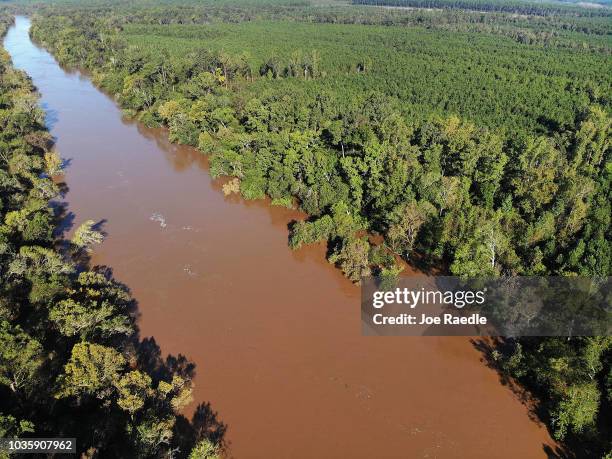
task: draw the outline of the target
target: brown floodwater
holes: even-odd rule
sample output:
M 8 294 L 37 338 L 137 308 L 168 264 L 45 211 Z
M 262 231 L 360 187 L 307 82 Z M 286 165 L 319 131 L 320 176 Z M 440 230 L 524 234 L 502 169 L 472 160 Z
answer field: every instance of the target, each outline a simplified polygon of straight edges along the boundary
M 94 263 L 112 266 L 116 278 L 130 286 L 139 303 L 141 336 L 153 336 L 164 354 L 185 354 L 196 364 L 195 397 L 197 403 L 208 401 L 227 427 L 228 456 L 239 458 L 279 457 L 424 458 L 547 458 L 546 448 L 555 446 L 544 427 L 530 418 L 529 410 L 483 361 L 481 352 L 465 337 L 361 337 L 359 290 L 324 260 L 324 246 L 307 247 L 295 252 L 287 248 L 287 223 L 302 216 L 294 211 L 270 206 L 266 201 L 246 202 L 238 197 L 223 197 L 219 182 L 209 178 L 206 159 L 194 149 L 170 144 L 163 131 L 147 129 L 136 123 L 125 121 L 113 100 L 95 88 L 85 76 L 61 69 L 49 54 L 33 45 L 28 38 L 29 19 L 20 16 L 4 41 L 16 66 L 28 72 L 39 90 L 49 126 L 62 156 L 69 161 L 65 176 L 69 189 L 66 198 L 76 226 L 87 219 L 102 220 L 107 239 L 95 248 Z

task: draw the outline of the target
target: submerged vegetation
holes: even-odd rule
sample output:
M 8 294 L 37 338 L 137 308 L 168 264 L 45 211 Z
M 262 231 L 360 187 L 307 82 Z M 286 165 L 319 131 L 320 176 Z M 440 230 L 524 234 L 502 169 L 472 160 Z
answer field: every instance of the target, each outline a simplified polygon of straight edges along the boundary
M 62 64 L 87 68 L 98 85 L 113 94 L 126 112 L 150 126 L 166 125 L 171 141 L 194 146 L 210 157 L 210 174 L 230 178 L 223 192 L 238 192 L 246 199 L 272 198 L 274 204 L 301 208 L 309 218 L 292 225 L 288 243 L 293 250 L 316 241 L 328 243 L 328 258 L 354 282 L 371 272 L 393 276 L 399 271 L 395 256 L 424 267 L 445 266 L 455 275 L 611 275 L 611 129 L 612 76 L 610 58 L 612 27 L 609 10 L 511 2 L 510 13 L 496 1 L 441 2 L 450 5 L 446 11 L 403 10 L 352 6 L 319 7 L 266 2 L 144 7 L 140 5 L 45 8 L 34 17 L 31 36 L 50 50 Z M 611 451 L 612 343 L 609 337 L 568 339 L 540 338 L 506 340 L 493 354 L 498 366 L 541 397 L 542 416 L 554 435 L 585 457 L 599 457 Z M 62 373 L 57 395 L 80 400 L 69 386 L 81 356 Z M 74 325 L 58 319 L 58 330 L 85 336 L 106 336 L 104 327 L 76 333 Z M 127 350 L 106 361 L 124 370 L 131 356 Z M 147 380 L 143 391 L 157 401 L 160 388 Z M 101 388 L 117 398 L 123 385 L 120 381 Z M 96 242 L 90 225 L 79 240 Z M 380 235 L 385 243 L 373 247 L 370 234 Z M 124 422 L 135 422 L 127 410 Z
M 191 400 L 192 365 L 182 356 L 163 359 L 153 339 L 140 340 L 134 317 L 136 304 L 126 287 L 114 280 L 110 268 L 87 266 L 87 251 L 90 245 L 101 241 L 102 234 L 92 220 L 76 229 L 71 241 L 62 237 L 59 225 L 62 209 L 49 203 L 62 192 L 62 185 L 49 176 L 60 172 L 61 161 L 52 148 L 52 140 L 44 125 L 44 117 L 29 77 L 13 68 L 6 52 L 0 48 L 0 299 L 0 438 L 25 436 L 77 438 L 79 452 L 88 457 L 186 457 L 193 448 L 195 458 L 214 458 L 224 426 L 216 423 L 206 404 L 199 406 L 191 424 L 179 413 Z M 13 19 L 0 13 L 0 37 Z

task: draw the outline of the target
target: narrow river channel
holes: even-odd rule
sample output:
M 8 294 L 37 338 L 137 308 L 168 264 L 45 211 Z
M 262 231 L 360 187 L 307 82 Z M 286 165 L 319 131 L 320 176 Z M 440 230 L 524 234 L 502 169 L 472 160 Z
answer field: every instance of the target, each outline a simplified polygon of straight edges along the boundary
M 325 260 L 323 246 L 308 247 L 293 253 L 287 246 L 287 223 L 301 215 L 268 204 L 223 197 L 219 183 L 210 179 L 205 158 L 194 149 L 170 144 L 163 131 L 147 129 L 137 123 L 125 121 L 113 100 L 93 86 L 87 77 L 61 68 L 50 54 L 34 45 L 28 37 L 29 18 L 19 16 L 3 42 L 15 65 L 30 75 L 41 95 L 41 102 L 60 154 L 69 161 L 65 177 L 69 189 L 66 198 L 76 226 L 87 219 L 102 221 L 107 240 L 95 249 L 94 263 L 111 266 L 117 279 L 129 285 L 138 302 L 141 336 L 152 336 L 165 354 L 184 354 L 196 364 L 195 404 L 208 401 L 226 425 L 230 457 L 337 458 L 545 458 L 548 445 L 555 448 L 545 428 L 530 418 L 529 411 L 482 361 L 482 355 L 467 338 L 361 337 L 359 291 Z

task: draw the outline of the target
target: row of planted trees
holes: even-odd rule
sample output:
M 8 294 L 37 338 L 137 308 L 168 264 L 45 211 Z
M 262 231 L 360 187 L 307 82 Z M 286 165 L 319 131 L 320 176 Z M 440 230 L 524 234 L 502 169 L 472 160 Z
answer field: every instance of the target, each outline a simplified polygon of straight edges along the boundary
M 516 1 L 484 0 L 353 0 L 352 3 L 356 4 L 378 6 L 388 6 L 422 8 L 441 8 L 483 11 L 492 11 L 531 15 L 545 15 L 609 16 L 610 12 L 606 8 L 600 7 L 595 7 L 594 11 L 585 5 L 569 3 L 538 2 Z

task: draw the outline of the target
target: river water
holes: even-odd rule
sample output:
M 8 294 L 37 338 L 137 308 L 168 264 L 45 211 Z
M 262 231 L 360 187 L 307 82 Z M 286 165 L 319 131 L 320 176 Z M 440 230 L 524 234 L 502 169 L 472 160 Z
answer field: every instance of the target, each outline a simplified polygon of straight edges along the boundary
M 153 336 L 164 354 L 184 354 L 196 364 L 195 397 L 197 403 L 208 401 L 227 427 L 226 439 L 230 457 L 473 458 L 547 458 L 546 450 L 554 445 L 544 427 L 531 419 L 529 411 L 482 361 L 482 355 L 466 337 L 361 337 L 359 290 L 324 260 L 324 246 L 307 247 L 293 253 L 287 246 L 287 223 L 300 216 L 297 212 L 269 206 L 267 202 L 246 202 L 236 197 L 224 198 L 219 183 L 208 176 L 206 159 L 194 149 L 170 144 L 162 130 L 147 129 L 137 123 L 122 120 L 120 108 L 83 75 L 62 69 L 50 54 L 34 45 L 28 37 L 29 19 L 19 16 L 3 42 L 15 65 L 33 78 L 60 154 L 69 161 L 65 176 L 69 191 L 66 198 L 76 226 L 87 219 L 101 221 L 108 236 L 103 244 L 95 248 L 94 263 L 112 266 L 116 278 L 130 287 L 139 304 L 141 336 Z

